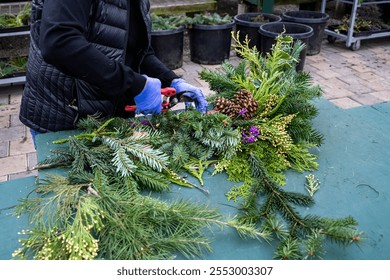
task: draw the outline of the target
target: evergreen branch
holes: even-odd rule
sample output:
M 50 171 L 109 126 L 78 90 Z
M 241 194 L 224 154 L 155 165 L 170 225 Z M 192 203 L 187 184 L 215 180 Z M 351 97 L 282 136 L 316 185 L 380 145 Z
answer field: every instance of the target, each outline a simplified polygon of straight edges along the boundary
M 322 219 L 323 225 L 323 230 L 320 232 L 325 235 L 332 241 L 340 244 L 347 245 L 347 244 L 360 242 L 362 239 L 362 232 L 357 231 L 354 227 L 357 226 L 357 222 L 351 217 L 347 217 L 343 219 Z
M 315 193 L 319 190 L 320 186 L 320 183 L 318 179 L 315 179 L 314 175 L 312 174 L 310 174 L 306 176 L 306 182 L 305 187 L 311 197 L 313 197 Z
M 162 152 L 158 150 L 153 149 L 149 146 L 131 142 L 131 139 L 119 139 L 109 138 L 103 137 L 103 143 L 109 147 L 114 150 L 114 156 L 112 160 L 114 164 L 117 168 L 117 172 L 119 172 L 124 176 L 128 176 L 133 173 L 136 166 L 133 161 L 127 153 L 131 154 L 141 161 L 144 164 L 156 170 L 161 172 L 166 165 L 168 161 L 168 157 Z
M 205 193 L 205 194 L 209 194 L 209 192 L 207 190 L 192 183 L 181 176 L 173 171 L 169 169 L 165 169 L 164 171 L 165 171 L 168 177 L 168 178 L 171 182 L 181 186 L 192 188 L 193 187 Z
M 127 151 L 125 147 L 119 146 L 118 146 L 114 152 L 113 155 L 112 163 L 116 166 L 116 172 L 120 173 L 122 177 L 126 177 L 133 173 L 134 171 L 137 167 L 127 154 L 126 151 Z
M 268 243 L 272 241 L 271 232 L 266 228 L 264 228 L 260 231 L 257 229 L 255 224 L 251 224 L 239 222 L 239 221 L 234 219 L 227 222 L 226 225 L 235 229 L 236 229 L 241 238 L 245 239 L 248 237 L 261 241 L 261 240 L 265 240 Z
M 274 257 L 275 259 L 286 260 L 298 260 L 302 258 L 301 252 L 300 251 L 298 239 L 294 238 L 288 238 L 280 243 L 276 248 Z
M 304 248 L 303 249 L 304 255 L 303 259 L 313 259 L 317 257 L 321 258 L 321 256 L 325 254 L 325 250 L 324 245 L 325 238 L 323 234 L 321 234 L 321 230 L 317 229 L 312 229 L 311 233 L 307 236 L 303 243 Z
M 200 73 L 200 78 L 204 80 L 209 83 L 210 87 L 210 89 L 216 92 L 217 93 L 228 93 L 232 95 L 237 89 L 237 85 L 229 78 L 224 74 L 220 73 L 207 69 L 203 69 Z
M 158 150 L 153 149 L 149 146 L 138 144 L 133 144 L 131 145 L 126 145 L 125 147 L 127 152 L 128 152 L 135 156 L 143 163 L 149 166 L 155 170 L 160 172 L 167 166 L 168 162 L 168 156 L 166 155 L 162 152 Z
M 277 220 L 276 216 L 268 216 L 266 219 L 265 223 L 265 227 L 270 229 L 276 236 L 279 240 L 286 240 L 290 236 L 290 232 L 288 228 L 278 219 Z
M 142 189 L 148 189 L 152 191 L 161 192 L 162 192 L 166 191 L 170 189 L 169 183 L 170 183 L 163 174 L 149 170 L 143 170 L 139 167 L 132 175 L 136 181 L 140 183 Z
M 195 158 L 191 158 L 186 165 L 183 166 L 185 170 L 198 179 L 201 185 L 204 185 L 203 178 L 202 179 L 204 171 L 212 164 L 216 162 L 216 160 L 200 160 L 202 159 L 196 160 Z

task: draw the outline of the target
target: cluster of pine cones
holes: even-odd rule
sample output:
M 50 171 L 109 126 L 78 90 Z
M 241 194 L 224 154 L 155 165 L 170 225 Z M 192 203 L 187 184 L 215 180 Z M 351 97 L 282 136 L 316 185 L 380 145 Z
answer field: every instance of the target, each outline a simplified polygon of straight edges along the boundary
M 258 102 L 248 90 L 242 89 L 236 93 L 233 99 L 226 99 L 222 97 L 215 98 L 214 109 L 231 117 L 236 117 L 240 115 L 243 119 L 250 119 L 254 117 L 256 113 L 258 106 Z

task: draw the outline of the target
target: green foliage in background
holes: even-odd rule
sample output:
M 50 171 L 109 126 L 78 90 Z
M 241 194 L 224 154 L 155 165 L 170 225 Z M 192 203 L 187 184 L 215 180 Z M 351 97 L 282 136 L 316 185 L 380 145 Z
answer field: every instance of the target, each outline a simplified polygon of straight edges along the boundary
M 16 15 L 8 13 L 0 14 L 0 28 L 5 28 L 18 27 L 28 25 L 30 19 L 31 9 L 31 4 L 27 3 L 24 7 L 22 11 L 21 11 Z

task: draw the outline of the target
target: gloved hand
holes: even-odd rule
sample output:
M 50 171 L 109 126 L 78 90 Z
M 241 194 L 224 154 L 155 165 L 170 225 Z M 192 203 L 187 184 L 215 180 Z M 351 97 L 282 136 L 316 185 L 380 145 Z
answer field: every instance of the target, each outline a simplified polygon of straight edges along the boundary
M 151 78 L 145 75 L 142 75 L 147 79 L 143 90 L 139 94 L 134 97 L 134 99 L 136 106 L 136 114 L 140 114 L 140 113 L 145 115 L 150 114 L 159 114 L 162 109 L 161 86 L 161 81 L 155 78 Z
M 183 79 L 174 79 L 171 84 L 170 86 L 174 88 L 178 94 L 182 93 L 182 97 L 183 96 L 190 98 L 195 101 L 195 106 L 197 110 L 203 113 L 206 113 L 208 104 L 202 92 L 202 90 L 196 87 L 189 84 Z

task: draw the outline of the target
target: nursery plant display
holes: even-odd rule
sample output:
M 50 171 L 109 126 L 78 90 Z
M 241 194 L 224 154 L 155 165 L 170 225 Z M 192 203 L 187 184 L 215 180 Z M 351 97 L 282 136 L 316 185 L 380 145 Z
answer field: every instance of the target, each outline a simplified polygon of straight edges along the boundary
M 31 4 L 27 3 L 24 7 L 22 11 L 21 11 L 16 15 L 8 13 L 0 14 L 0 32 L 6 31 L 10 29 L 11 29 L 26 27 L 27 31 L 30 18 L 31 8 Z
M 328 35 L 328 41 L 333 44 L 338 39 L 342 39 L 346 41 L 346 46 L 352 50 L 357 51 L 360 47 L 361 40 L 385 37 L 390 36 L 389 28 L 385 12 L 385 10 L 380 9 L 389 2 L 385 0 L 379 1 L 372 1 L 354 0 L 345 2 L 350 7 L 350 11 L 345 13 L 345 17 L 338 22 L 330 25 L 325 30 L 325 34 Z M 325 13 L 326 1 L 322 0 L 321 12 Z
M 182 66 L 183 62 L 184 37 L 185 25 L 186 17 L 181 15 L 164 16 L 160 16 L 155 14 L 151 14 L 152 25 L 151 40 L 151 44 L 154 50 L 155 54 L 169 69 L 176 69 Z
M 357 14 L 355 20 L 353 28 L 353 36 L 362 36 L 371 34 L 374 32 L 382 32 L 390 30 L 390 25 L 380 21 L 380 18 L 374 19 L 370 19 L 368 20 L 362 17 Z M 334 25 L 327 27 L 333 30 L 338 33 L 347 34 L 349 29 L 350 23 L 349 16 L 345 15 L 341 20 L 339 25 Z
M 311 85 L 309 75 L 294 69 L 302 45 L 287 36 L 279 36 L 271 54 L 264 58 L 245 44 L 236 43 L 244 61 L 236 67 L 226 62 L 223 66 L 224 72 L 204 71 L 201 76 L 216 93 L 211 101 L 219 111 L 204 115 L 195 110 L 175 112 L 169 111 L 158 116 L 129 119 L 100 119 L 92 116 L 79 121 L 79 130 L 74 136 L 56 141 L 58 147 L 49 158 L 38 164 L 40 169 L 62 166 L 67 168 L 64 175 L 49 175 L 38 183 L 35 197 L 29 197 L 18 206 L 17 214 L 27 213 L 31 218 L 31 227 L 23 232 L 20 249 L 15 252 L 14 258 L 54 259 L 172 259 L 179 253 L 186 258 L 203 258 L 212 248 L 212 242 L 205 234 L 215 226 L 235 228 L 240 236 L 265 241 L 275 240 L 275 259 L 293 259 L 320 258 L 326 249 L 324 240 L 330 240 L 346 246 L 360 241 L 361 235 L 357 228 L 357 222 L 351 217 L 329 218 L 312 215 L 303 216 L 294 207 L 313 205 L 314 196 L 286 191 L 282 186 L 285 182 L 284 172 L 292 168 L 300 171 L 317 169 L 316 156 L 309 151 L 323 142 L 323 136 L 313 128 L 310 121 L 318 113 L 310 101 L 320 96 L 321 88 Z M 173 188 L 172 183 L 206 193 L 210 191 L 201 178 L 207 168 L 215 173 L 226 172 L 230 180 L 238 183 L 226 193 L 226 199 L 236 201 L 239 212 L 236 217 L 226 217 L 208 205 L 180 200 L 165 202 L 152 194 L 166 192 Z M 189 173 L 199 180 L 199 184 L 192 183 L 183 176 Z M 313 194 L 317 184 L 310 176 L 309 188 Z M 228 103 L 235 105 L 229 112 L 226 107 Z
M 187 17 L 183 15 L 179 15 L 161 16 L 153 13 L 151 14 L 152 28 L 152 32 L 155 31 L 173 30 L 179 28 L 187 23 Z
M 14 58 L 4 59 L 0 59 L 0 79 L 5 78 L 12 77 L 17 75 L 21 75 L 25 73 L 25 69 L 27 62 L 27 57 L 12 57 Z
M 261 38 L 259 34 L 258 30 L 261 25 L 265 23 L 277 21 L 281 21 L 281 17 L 273 14 L 259 13 L 245 13 L 241 14 L 238 14 L 234 16 L 236 26 L 236 30 L 240 35 L 240 42 L 244 42 L 247 35 L 250 40 L 249 46 L 252 47 L 256 46 L 260 50 L 261 45 L 260 42 Z
M 205 14 L 196 14 L 192 17 L 188 18 L 188 26 L 190 42 L 190 53 L 191 61 L 196 63 L 210 65 L 221 64 L 226 59 L 230 58 L 231 42 L 231 36 L 230 34 L 235 24 L 233 18 L 229 15 L 222 16 L 217 13 L 210 14 L 209 12 Z

